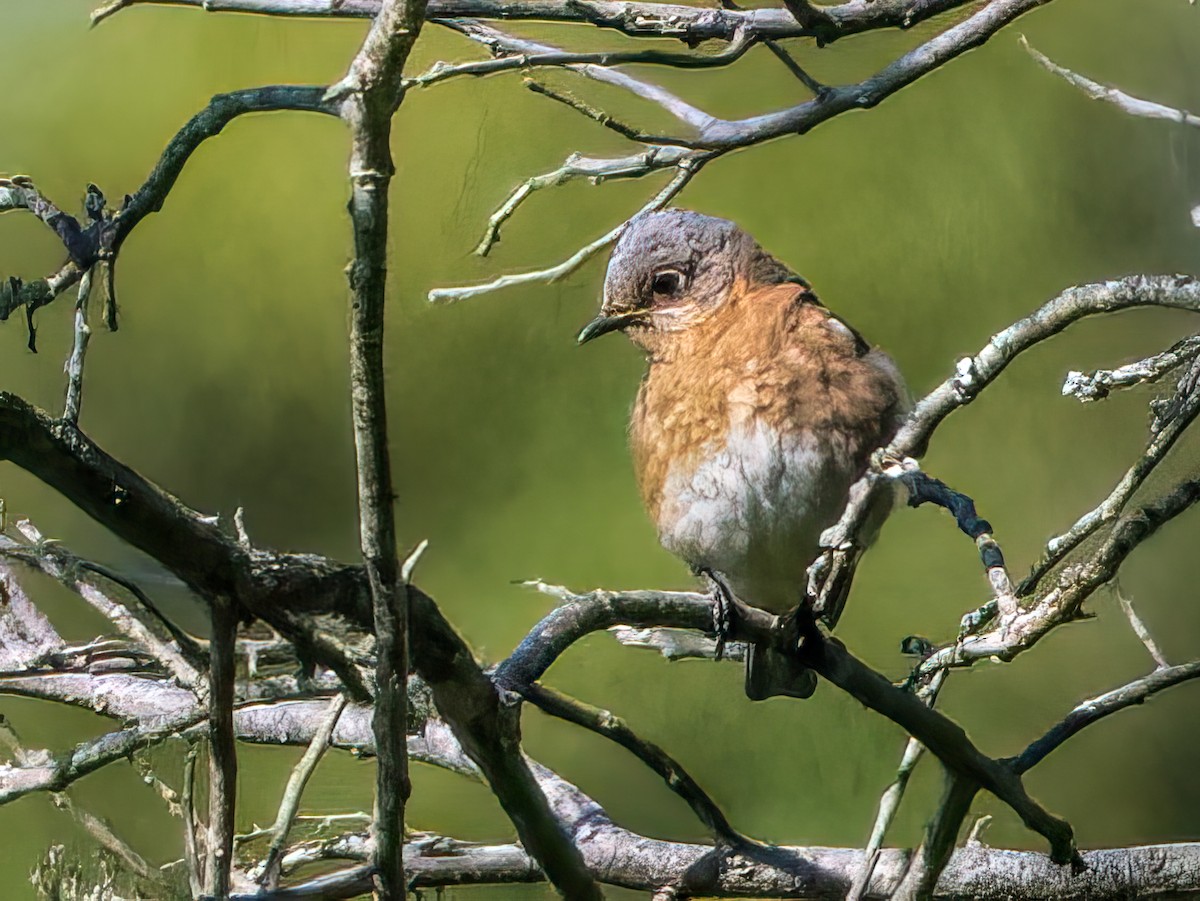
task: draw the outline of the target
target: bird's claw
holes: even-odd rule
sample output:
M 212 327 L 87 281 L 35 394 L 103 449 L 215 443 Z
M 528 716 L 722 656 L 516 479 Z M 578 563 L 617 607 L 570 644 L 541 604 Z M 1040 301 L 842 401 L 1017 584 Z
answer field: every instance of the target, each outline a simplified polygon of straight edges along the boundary
M 699 572 L 709 581 L 713 597 L 713 626 L 716 639 L 715 659 L 719 661 L 723 659 L 726 643 L 733 631 L 734 616 L 738 600 L 724 576 L 714 570 L 704 568 Z

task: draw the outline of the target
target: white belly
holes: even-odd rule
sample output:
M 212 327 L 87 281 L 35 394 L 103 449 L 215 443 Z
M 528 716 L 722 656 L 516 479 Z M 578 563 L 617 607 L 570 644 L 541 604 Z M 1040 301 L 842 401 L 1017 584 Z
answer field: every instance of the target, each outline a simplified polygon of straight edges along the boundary
M 724 574 L 741 597 L 753 605 L 780 612 L 800 602 L 804 571 L 817 553 L 820 533 L 838 518 L 854 475 L 853 464 L 807 431 L 780 434 L 755 416 L 732 428 L 726 445 L 702 447 L 698 462 L 672 469 L 666 480 L 658 525 L 662 545 L 695 566 L 710 567 Z

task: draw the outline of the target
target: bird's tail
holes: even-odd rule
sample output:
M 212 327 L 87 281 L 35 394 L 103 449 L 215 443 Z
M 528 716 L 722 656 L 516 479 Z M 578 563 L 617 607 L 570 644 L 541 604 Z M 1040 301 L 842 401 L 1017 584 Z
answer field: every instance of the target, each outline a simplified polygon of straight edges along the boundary
M 809 698 L 814 692 L 817 684 L 816 674 L 792 656 L 770 647 L 750 644 L 746 664 L 745 693 L 752 700 L 764 700 L 777 695 L 801 699 Z

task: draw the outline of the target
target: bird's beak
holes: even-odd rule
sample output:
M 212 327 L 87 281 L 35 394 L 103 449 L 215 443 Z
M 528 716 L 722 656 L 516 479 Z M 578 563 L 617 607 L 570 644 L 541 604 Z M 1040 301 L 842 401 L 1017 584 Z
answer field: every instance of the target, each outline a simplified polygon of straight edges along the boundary
M 648 315 L 648 310 L 636 309 L 610 315 L 602 313 L 586 325 L 579 333 L 577 337 L 577 343 L 581 345 L 610 332 L 622 329 L 634 322 L 642 319 Z

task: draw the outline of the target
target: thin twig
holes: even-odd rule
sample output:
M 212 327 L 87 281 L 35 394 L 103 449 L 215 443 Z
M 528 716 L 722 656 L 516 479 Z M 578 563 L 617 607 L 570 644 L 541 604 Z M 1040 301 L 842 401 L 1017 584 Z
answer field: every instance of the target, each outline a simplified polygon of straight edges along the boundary
M 184 858 L 187 869 L 190 889 L 193 899 L 200 896 L 204 882 L 203 866 L 204 860 L 197 848 L 197 828 L 195 809 L 195 775 L 198 752 L 197 742 L 190 742 L 184 758 L 183 782 L 180 802 L 183 824 Z
M 104 566 L 75 556 L 58 542 L 47 540 L 29 520 L 19 520 L 16 528 L 31 544 L 25 545 L 0 535 L 0 553 L 33 567 L 58 580 L 105 616 L 122 634 L 154 656 L 185 687 L 198 685 L 200 673 L 207 665 L 207 657 L 197 641 L 169 620 L 137 585 Z M 146 613 L 142 614 L 135 607 L 97 584 L 95 580 L 80 578 L 84 571 L 97 574 L 127 590 Z
M 1025 596 L 1032 592 L 1050 572 L 1087 539 L 1119 517 L 1132 497 L 1155 470 L 1178 440 L 1200 413 L 1200 390 L 1182 379 L 1173 398 L 1174 414 L 1158 431 L 1152 433 L 1143 453 L 1126 472 L 1104 501 L 1080 518 L 1065 532 L 1050 539 L 1039 559 L 1017 589 L 1019 595 Z
M 84 360 L 91 332 L 88 322 L 88 304 L 92 281 L 91 269 L 80 278 L 77 296 L 74 329 L 74 339 L 71 353 L 66 363 L 67 387 L 63 418 L 72 423 L 78 423 L 82 398 Z
M 1157 668 L 1149 674 L 1110 691 L 1080 703 L 1058 723 L 1027 747 L 1013 762 L 1014 769 L 1021 773 L 1027 772 L 1079 731 L 1116 712 L 1141 703 L 1167 688 L 1200 677 L 1200 660 L 1181 665 Z
M 1108 87 L 1078 74 L 1055 63 L 1030 45 L 1022 35 L 1020 43 L 1042 67 L 1064 79 L 1092 99 L 1112 104 L 1127 114 L 1142 118 L 1166 120 L 1200 128 L 1200 118 L 1185 111 L 1135 97 L 1112 87 Z
M 88 811 L 75 805 L 66 793 L 51 793 L 52 803 L 59 809 L 73 817 L 83 830 L 102 847 L 113 854 L 127 869 L 152 886 L 162 890 L 166 888 L 161 872 L 150 864 L 104 822 Z
M 433 289 L 428 294 L 429 301 L 436 303 L 453 302 L 467 299 L 504 288 L 531 283 L 554 283 L 573 272 L 602 250 L 616 241 L 628 223 L 628 219 L 609 232 L 580 249 L 558 265 L 545 269 L 503 276 L 486 283 L 474 285 Z M 676 165 L 677 170 L 670 182 L 635 215 L 662 208 L 680 192 L 708 159 L 708 155 L 688 155 Z
M 1073 370 L 1068 373 L 1062 388 L 1063 396 L 1073 396 L 1084 403 L 1105 399 L 1113 389 L 1119 389 L 1154 383 L 1200 354 L 1200 336 L 1192 336 L 1181 340 L 1166 350 L 1145 359 L 1110 370 L 1098 370 L 1088 373 Z
M 926 749 L 917 739 L 910 737 L 907 741 L 895 778 L 880 798 L 876 819 L 864 852 L 863 864 L 846 897 L 846 901 L 861 901 L 868 889 L 877 864 L 884 841 L 898 810 L 912 773 Z M 948 674 L 947 669 L 936 673 L 924 693 L 926 703 L 933 706 Z
M 707 127 L 715 120 L 713 116 L 687 102 L 661 86 L 633 76 L 624 71 L 597 64 L 576 64 L 565 67 L 592 80 L 618 87 L 656 104 L 679 121 L 698 131 Z M 472 40 L 485 45 L 495 55 L 535 56 L 562 52 L 558 47 L 513 36 L 492 26 L 474 20 L 453 19 L 439 20 L 440 24 L 452 29 Z M 743 33 L 739 33 L 734 49 L 743 54 L 752 41 Z
M 702 142 L 689 138 L 645 132 L 602 110 L 566 91 L 561 91 L 531 77 L 525 77 L 523 81 L 524 86 L 535 93 L 556 101 L 568 107 L 629 140 L 647 145 L 674 146 L 692 149 L 700 149 Z
M 483 34 L 485 28 L 498 37 L 491 41 L 495 55 L 492 59 L 453 64 L 439 62 L 423 73 L 405 81 L 408 87 L 428 87 L 453 78 L 465 76 L 478 77 L 509 71 L 549 67 L 579 69 L 586 67 L 604 68 L 622 65 L 658 65 L 683 69 L 695 69 L 727 66 L 741 58 L 755 41 L 740 33 L 723 49 L 717 53 L 703 54 L 657 50 L 573 52 L 511 38 L 500 31 L 466 20 L 442 20 L 441 23 L 460 31 L 472 26 Z
M 271 840 L 257 880 L 266 890 L 271 891 L 278 887 L 281 861 L 286 848 L 287 837 L 296 816 L 304 789 L 329 745 L 336 723 L 347 703 L 345 694 L 339 694 L 330 702 L 328 711 L 304 754 L 294 768 L 283 793 L 276 819 L 270 830 Z
M 945 775 L 945 788 L 936 813 L 927 826 L 924 839 L 909 861 L 908 867 L 899 885 L 890 896 L 890 901 L 924 901 L 933 897 L 939 879 L 953 853 L 962 824 L 979 789 L 978 784 L 969 777 L 946 770 Z M 1085 865 L 1080 857 L 1073 862 L 1072 872 L 1082 871 Z
M 746 848 L 758 845 L 734 828 L 717 805 L 683 767 L 659 746 L 637 736 L 624 720 L 603 709 L 592 706 L 539 683 L 520 688 L 521 695 L 545 712 L 588 729 L 613 741 L 630 751 L 665 781 L 668 787 L 686 801 L 696 815 L 710 831 L 717 842 L 735 848 Z
M 809 17 L 810 27 L 805 27 L 787 9 L 779 7 L 739 11 L 638 0 L 575 0 L 571 2 L 529 2 L 515 5 L 491 0 L 431 0 L 426 13 L 429 19 L 459 18 L 463 17 L 589 23 L 637 36 L 670 37 L 693 45 L 709 39 L 729 40 L 742 28 L 767 37 L 817 37 L 825 44 L 841 37 L 881 28 L 906 28 L 964 4 L 970 0 L 847 0 L 820 8 L 820 15 Z M 93 13 L 93 24 L 130 6 L 156 3 L 191 7 L 211 12 L 230 11 L 264 15 L 372 19 L 378 14 L 382 0 L 113 0 Z
M 573 153 L 561 167 L 545 174 L 533 176 L 521 184 L 489 218 L 487 227 L 473 253 L 485 257 L 500 239 L 500 228 L 534 192 L 551 187 L 556 187 L 572 180 L 585 178 L 596 184 L 611 179 L 639 177 L 657 169 L 669 168 L 678 164 L 688 153 L 684 148 L 653 146 L 640 153 L 627 157 L 607 159 L 583 157 Z
M 811 76 L 794 58 L 786 49 L 775 40 L 768 39 L 763 42 L 767 47 L 802 84 L 815 96 L 819 96 L 829 89 L 828 87 Z

